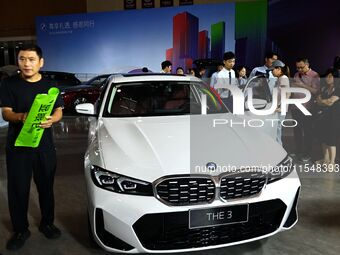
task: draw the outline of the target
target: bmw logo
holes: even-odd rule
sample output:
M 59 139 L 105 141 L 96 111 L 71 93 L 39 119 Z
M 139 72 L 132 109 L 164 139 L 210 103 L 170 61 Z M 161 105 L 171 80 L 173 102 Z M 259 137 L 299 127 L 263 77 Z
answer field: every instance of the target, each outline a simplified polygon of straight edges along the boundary
M 40 26 L 41 30 L 46 31 L 47 28 L 45 23 L 41 23 Z
M 211 171 L 215 171 L 217 168 L 217 167 L 216 163 L 212 162 L 208 162 L 206 165 L 207 169 Z

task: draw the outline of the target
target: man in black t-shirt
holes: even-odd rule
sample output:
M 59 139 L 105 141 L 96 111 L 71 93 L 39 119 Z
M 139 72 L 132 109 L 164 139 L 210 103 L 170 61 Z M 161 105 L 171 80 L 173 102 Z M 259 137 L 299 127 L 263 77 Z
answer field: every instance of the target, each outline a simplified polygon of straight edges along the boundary
M 19 50 L 18 57 L 18 62 L 20 74 L 5 79 L 2 83 L 0 97 L 3 119 L 9 122 L 8 132 L 6 146 L 7 177 L 8 183 L 8 198 L 9 208 L 14 234 L 7 243 L 6 248 L 10 250 L 16 250 L 22 247 L 30 234 L 27 216 L 30 186 L 32 175 L 38 191 L 41 214 L 42 215 L 39 229 L 47 238 L 51 239 L 58 238 L 61 234 L 59 229 L 53 224 L 54 220 L 54 198 L 53 189 L 54 177 L 56 169 L 56 153 L 53 140 L 51 126 L 62 118 L 62 99 L 58 97 L 51 116 L 46 116 L 46 120 L 41 122 L 40 127 L 45 129 L 38 148 L 22 147 L 17 147 L 14 145 L 36 95 L 42 93 L 47 93 L 54 83 L 42 77 L 39 71 L 44 63 L 40 47 L 36 45 L 26 45 Z

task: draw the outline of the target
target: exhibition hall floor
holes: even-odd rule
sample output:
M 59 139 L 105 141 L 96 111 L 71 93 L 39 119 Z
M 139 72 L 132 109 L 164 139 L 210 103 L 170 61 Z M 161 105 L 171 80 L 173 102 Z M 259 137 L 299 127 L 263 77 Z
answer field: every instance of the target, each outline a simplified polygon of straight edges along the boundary
M 20 251 L 10 252 L 5 249 L 6 242 L 11 234 L 11 227 L 7 204 L 5 157 L 4 151 L 7 128 L 0 128 L 0 253 L 4 255 L 11 254 L 36 255 L 72 255 L 105 254 L 109 253 L 95 247 L 89 239 L 87 229 L 86 196 L 85 183 L 83 173 L 83 155 L 87 145 L 88 122 L 86 117 L 79 117 L 65 116 L 62 121 L 54 126 L 54 132 L 58 156 L 58 166 L 55 183 L 56 217 L 55 223 L 62 231 L 61 239 L 54 240 L 47 240 L 37 229 L 40 219 L 40 212 L 35 185 L 32 185 L 28 218 L 32 234 Z M 193 252 L 189 254 L 261 254 L 269 255 L 276 254 L 305 254 L 311 255 L 315 254 L 332 255 L 340 254 L 340 173 L 330 173 L 317 176 L 309 174 L 301 173 L 302 186 L 299 204 L 299 221 L 293 229 L 283 232 L 264 240 L 236 246 L 199 252 Z M 292 147 L 293 138 L 290 130 L 284 130 L 284 139 L 288 152 Z

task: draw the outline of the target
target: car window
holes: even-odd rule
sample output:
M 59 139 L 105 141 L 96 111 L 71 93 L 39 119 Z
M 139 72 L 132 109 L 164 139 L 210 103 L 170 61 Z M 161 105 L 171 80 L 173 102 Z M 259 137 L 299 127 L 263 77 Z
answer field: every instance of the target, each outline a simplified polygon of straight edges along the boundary
M 206 99 L 206 103 L 207 111 L 208 114 L 214 113 L 218 113 L 227 112 L 227 109 L 225 109 L 225 106 L 221 100 L 221 99 L 216 91 L 206 86 L 201 86 L 196 84 L 194 87 L 195 94 L 199 99 L 200 102 L 202 100 L 202 96 L 205 95 Z
M 200 83 L 192 84 L 194 83 L 184 82 L 161 81 L 153 82 L 146 82 L 123 84 L 112 87 L 104 113 L 104 117 L 125 117 L 148 116 L 186 115 L 195 114 L 201 114 L 201 95 L 203 94 L 207 95 L 207 114 L 216 113 L 227 112 L 227 110 L 213 92 L 211 91 Z
M 267 78 L 263 76 L 259 76 L 251 80 L 245 89 L 247 90 L 247 88 L 251 88 L 253 93 L 253 98 L 259 99 L 263 99 L 267 101 L 267 102 L 271 102 L 272 99 L 270 91 L 267 80 Z M 245 95 L 247 96 L 247 91 L 245 91 Z
M 95 78 L 91 80 L 90 80 L 88 84 L 94 86 L 98 87 L 102 86 L 105 81 L 106 81 L 108 77 L 97 77 Z
M 74 74 L 70 73 L 54 73 L 42 72 L 42 74 L 43 76 L 52 80 L 56 82 L 57 86 L 76 86 L 81 84 L 80 80 L 77 78 L 76 78 Z

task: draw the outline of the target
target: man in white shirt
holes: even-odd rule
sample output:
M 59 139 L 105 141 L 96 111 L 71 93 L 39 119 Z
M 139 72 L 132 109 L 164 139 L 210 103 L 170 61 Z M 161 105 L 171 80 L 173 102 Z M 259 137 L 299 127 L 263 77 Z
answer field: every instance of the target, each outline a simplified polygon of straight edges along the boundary
M 221 62 L 222 63 L 218 63 L 217 67 L 217 71 L 213 73 L 210 79 L 210 85 L 213 89 L 214 87 L 214 86 L 217 82 L 217 76 L 220 71 L 224 68 L 224 64 Z
M 215 88 L 224 103 L 231 112 L 233 111 L 233 103 L 232 96 L 228 88 L 228 86 L 238 86 L 238 82 L 236 76 L 235 77 L 235 72 L 232 68 L 234 67 L 235 63 L 235 55 L 233 52 L 229 51 L 230 52 L 225 52 L 223 56 L 223 60 L 224 68 L 220 71 L 217 74 L 217 76 L 216 83 L 211 87 Z
M 161 69 L 162 67 L 161 73 L 171 73 L 172 69 L 172 63 L 168 60 L 166 60 L 161 63 Z

